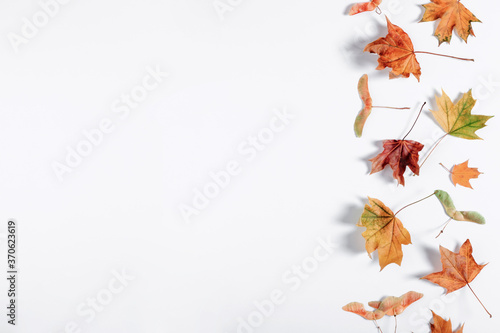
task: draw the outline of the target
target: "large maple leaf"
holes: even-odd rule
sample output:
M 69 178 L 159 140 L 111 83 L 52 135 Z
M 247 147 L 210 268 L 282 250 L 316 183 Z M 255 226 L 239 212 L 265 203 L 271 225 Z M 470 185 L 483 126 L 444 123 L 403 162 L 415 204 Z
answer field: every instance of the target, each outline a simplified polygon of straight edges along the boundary
M 441 272 L 438 272 L 427 275 L 421 278 L 439 285 L 446 289 L 446 294 L 453 292 L 466 286 L 468 286 L 476 297 L 479 300 L 476 295 L 472 290 L 470 284 L 486 265 L 478 265 L 472 255 L 473 249 L 468 238 L 461 247 L 458 253 L 455 253 L 441 246 L 440 247 L 441 261 L 443 269 Z M 482 303 L 479 301 L 485 310 L 491 316 Z
M 357 3 L 352 6 L 349 12 L 349 15 L 354 15 L 363 12 L 376 10 L 375 9 L 381 4 L 382 0 L 372 0 L 368 2 L 358 3 Z
M 379 65 L 376 69 L 380 70 L 388 67 L 393 70 L 388 74 L 391 79 L 401 76 L 408 77 L 412 74 L 419 80 L 421 73 L 421 69 L 416 57 L 412 42 L 409 36 L 398 26 L 393 25 L 387 17 L 387 21 L 388 33 L 386 37 L 380 38 L 373 42 L 368 44 L 363 50 L 380 55 L 378 61 Z
M 406 230 L 401 222 L 389 208 L 383 204 L 380 200 L 368 197 L 369 203 L 365 205 L 364 210 L 357 224 L 360 227 L 366 227 L 366 230 L 362 234 L 366 241 L 365 247 L 370 257 L 372 252 L 378 249 L 379 263 L 381 270 L 390 263 L 395 263 L 400 266 L 403 256 L 402 245 L 406 245 L 411 244 L 411 237 L 408 231 Z
M 434 117 L 443 130 L 450 135 L 470 140 L 477 139 L 482 139 L 474 132 L 486 126 L 486 121 L 494 116 L 472 115 L 471 111 L 477 101 L 472 98 L 471 90 L 465 93 L 462 97 L 455 105 L 443 90 L 441 97 L 436 96 L 436 100 L 438 107 L 438 111 L 433 111 L 431 110 Z
M 447 320 L 446 322 L 443 318 L 436 314 L 431 310 L 433 317 L 433 324 L 430 325 L 431 329 L 431 333 L 463 333 L 463 330 L 464 324 L 456 330 L 457 331 L 452 332 L 452 326 L 451 319 Z
M 427 22 L 441 19 L 435 31 L 435 35 L 438 39 L 440 44 L 444 42 L 450 42 L 452 36 L 452 32 L 454 28 L 458 35 L 466 42 L 469 35 L 475 36 L 472 27 L 472 22 L 482 22 L 473 15 L 459 0 L 431 0 L 431 3 L 423 5 L 425 12 L 420 22 Z
M 419 167 L 418 162 L 419 156 L 419 152 L 423 149 L 424 145 L 416 141 L 408 140 L 383 140 L 383 146 L 384 150 L 374 158 L 370 159 L 372 163 L 372 168 L 370 174 L 378 172 L 384 169 L 388 165 L 393 169 L 393 177 L 398 180 L 398 184 L 405 185 L 405 180 L 403 175 L 407 166 L 417 175 L 419 175 Z

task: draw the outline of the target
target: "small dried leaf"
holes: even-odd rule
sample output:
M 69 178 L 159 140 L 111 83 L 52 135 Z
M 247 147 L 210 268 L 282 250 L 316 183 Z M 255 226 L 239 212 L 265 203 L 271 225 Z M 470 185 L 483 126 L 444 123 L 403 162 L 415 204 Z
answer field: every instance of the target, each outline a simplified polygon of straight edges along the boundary
M 462 186 L 467 187 L 473 189 L 470 183 L 470 179 L 477 178 L 482 173 L 476 168 L 470 168 L 468 165 L 468 160 L 458 165 L 454 166 L 451 172 L 451 177 L 452 181 L 455 186 L 458 184 Z

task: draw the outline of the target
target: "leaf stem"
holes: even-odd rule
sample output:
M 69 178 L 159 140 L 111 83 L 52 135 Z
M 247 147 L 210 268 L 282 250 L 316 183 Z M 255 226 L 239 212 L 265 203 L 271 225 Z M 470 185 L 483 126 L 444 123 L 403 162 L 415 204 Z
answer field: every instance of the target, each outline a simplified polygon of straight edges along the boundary
M 376 325 L 377 328 L 380 333 L 384 333 L 383 332 L 378 323 L 376 319 L 373 320 L 375 325 Z
M 441 137 L 436 143 L 431 150 L 427 155 L 426 157 L 419 167 L 419 170 L 422 167 L 429 157 L 439 144 L 448 134 L 447 132 L 446 134 Z
M 410 133 L 413 129 L 422 112 L 423 108 L 426 104 L 426 102 L 424 102 L 412 126 L 408 132 L 403 138 L 402 140 L 406 140 L 405 139 Z
M 372 108 L 381 108 L 392 109 L 403 110 L 410 109 L 410 107 L 398 107 L 382 106 L 372 106 Z
M 397 317 L 398 316 L 394 315 L 395 323 L 395 331 L 393 332 L 397 333 Z
M 435 238 L 438 238 L 443 232 L 444 234 L 444 231 L 445 229 L 452 219 L 453 218 L 449 218 L 447 222 L 446 222 L 444 226 L 440 232 Z
M 439 163 L 442 167 L 450 173 L 453 173 L 441 163 Z
M 488 311 L 481 301 L 470 286 L 468 282 L 467 285 L 476 298 L 490 317 L 491 318 L 492 318 L 492 314 L 489 312 Z
M 421 199 L 407 205 L 403 207 L 394 214 L 394 216 L 395 216 L 404 209 L 410 206 L 420 202 L 436 194 L 434 193 L 431 194 Z
M 470 61 L 474 62 L 474 59 L 467 58 L 463 58 L 447 55 L 435 53 L 423 51 L 414 51 L 414 53 L 418 53 L 434 55 L 438 56 L 447 57 L 459 60 Z

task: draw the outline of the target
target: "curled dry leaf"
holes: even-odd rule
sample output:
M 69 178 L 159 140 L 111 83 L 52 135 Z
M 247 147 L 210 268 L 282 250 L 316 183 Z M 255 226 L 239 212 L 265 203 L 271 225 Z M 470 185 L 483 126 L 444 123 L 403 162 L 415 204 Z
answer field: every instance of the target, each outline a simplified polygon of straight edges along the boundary
M 372 99 L 369 92 L 368 85 L 368 75 L 364 74 L 360 79 L 358 83 L 358 89 L 359 95 L 363 103 L 363 107 L 357 116 L 355 122 L 354 127 L 355 133 L 357 137 L 361 137 L 364 126 L 367 119 L 371 112 L 372 108 Z
M 451 320 L 450 318 L 447 322 L 441 317 L 435 313 L 431 310 L 433 317 L 433 323 L 430 324 L 431 329 L 431 333 L 463 333 L 463 330 L 464 324 L 456 330 L 457 331 L 452 332 L 452 325 Z
M 462 221 L 473 222 L 479 224 L 485 224 L 485 219 L 482 215 L 477 212 L 473 211 L 457 211 L 451 198 L 448 193 L 442 190 L 436 190 L 434 193 L 439 200 L 443 206 L 445 210 L 447 215 L 454 220 L 458 221 Z
M 423 149 L 424 145 L 416 141 L 408 140 L 386 140 L 382 142 L 384 150 L 374 158 L 370 159 L 372 163 L 371 174 L 381 171 L 388 165 L 392 168 L 394 179 L 398 180 L 398 184 L 405 185 L 404 173 L 407 165 L 415 175 L 419 175 L 419 171 L 420 169 L 418 164 L 419 156 L 419 152 Z
M 482 173 L 478 171 L 478 168 L 470 168 L 468 165 L 468 160 L 460 164 L 455 165 L 451 171 L 451 178 L 452 182 L 455 186 L 458 184 L 462 186 L 467 187 L 473 189 L 470 183 L 470 179 L 478 178 Z
M 343 310 L 357 314 L 368 320 L 376 320 L 381 319 L 384 315 L 391 316 L 395 316 L 401 314 L 408 306 L 422 298 L 423 294 L 414 291 L 410 291 L 399 297 L 389 296 L 380 301 L 374 301 L 367 303 L 375 310 L 371 311 L 365 310 L 363 304 L 356 302 L 349 303 L 342 308 Z
M 424 15 L 420 22 L 427 22 L 441 19 L 435 31 L 435 35 L 439 41 L 439 45 L 444 42 L 449 43 L 451 39 L 453 28 L 462 39 L 466 42 L 469 35 L 475 36 L 472 27 L 472 22 L 480 22 L 460 1 L 454 0 L 431 0 L 431 3 L 423 5 L 425 9 Z
M 381 4 L 382 0 L 370 0 L 369 2 L 357 3 L 352 6 L 350 10 L 349 15 L 354 15 L 363 12 L 376 10 L 375 9 Z
M 366 230 L 362 234 L 366 241 L 365 247 L 370 257 L 372 252 L 378 249 L 379 263 L 381 270 L 390 263 L 395 263 L 400 266 L 403 256 L 402 245 L 406 245 L 411 244 L 411 237 L 409 233 L 404 227 L 402 223 L 388 207 L 383 204 L 380 200 L 368 197 L 370 203 L 365 205 L 364 210 L 357 224 L 360 227 L 366 227 Z
M 421 73 L 421 69 L 416 57 L 412 42 L 409 36 L 398 26 L 393 25 L 387 17 L 387 21 L 388 33 L 386 37 L 379 38 L 365 47 L 364 51 L 368 51 L 379 55 L 378 61 L 379 65 L 376 69 L 381 70 L 387 67 L 391 68 L 392 70 L 389 74 L 390 79 L 402 76 L 408 78 L 412 74 L 419 80 Z
M 476 139 L 482 139 L 474 132 L 486 126 L 486 122 L 494 116 L 472 115 L 471 111 L 477 101 L 472 98 L 471 90 L 465 93 L 462 97 L 455 105 L 443 90 L 441 97 L 436 96 L 436 100 L 438 107 L 438 111 L 431 111 L 434 117 L 438 123 L 447 134 L 457 137 L 471 140 Z

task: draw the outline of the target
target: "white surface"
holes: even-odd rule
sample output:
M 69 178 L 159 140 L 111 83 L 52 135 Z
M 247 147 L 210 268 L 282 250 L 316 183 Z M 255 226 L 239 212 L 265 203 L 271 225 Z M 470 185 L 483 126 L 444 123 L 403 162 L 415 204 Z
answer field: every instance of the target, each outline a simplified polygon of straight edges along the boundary
M 447 138 L 427 162 L 419 177 L 407 178 L 407 187 L 398 187 L 388 171 L 369 176 L 369 159 L 379 152 L 381 139 L 401 138 L 409 128 L 423 100 L 435 107 L 434 94 L 443 88 L 454 101 L 471 87 L 478 100 L 473 112 L 495 116 L 500 102 L 499 87 L 485 87 L 484 80 L 500 81 L 498 56 L 499 4 L 483 1 L 463 1 L 482 22 L 473 24 L 476 35 L 466 45 L 454 34 L 451 45 L 439 46 L 433 35 L 434 23 L 417 23 L 423 12 L 417 1 L 385 1 L 380 8 L 411 36 L 416 49 L 476 58 L 475 64 L 419 54 L 423 74 L 419 84 L 415 78 L 388 80 L 388 71 L 375 71 L 378 56 L 360 52 L 365 44 L 387 34 L 383 17 L 371 12 L 353 17 L 344 15 L 351 1 L 241 0 L 221 21 L 210 0 L 154 1 L 74 1 L 62 6 L 49 23 L 15 53 L 7 37 L 9 32 L 20 33 L 23 17 L 32 17 L 40 8 L 37 1 L 0 2 L 1 55 L 0 70 L 0 173 L 1 233 L 10 217 L 19 222 L 19 302 L 18 327 L 9 327 L 2 309 L 1 332 L 63 332 L 73 321 L 81 332 L 178 332 L 237 332 L 240 317 L 246 319 L 256 311 L 255 303 L 269 298 L 274 289 L 282 292 L 284 300 L 253 332 L 268 333 L 377 332 L 371 323 L 340 309 L 350 301 L 366 302 L 414 290 L 426 295 L 399 317 L 399 332 L 428 332 L 429 307 L 455 324 L 466 322 L 465 332 L 497 332 L 500 324 L 497 208 L 499 127 L 496 117 L 479 133 L 484 142 Z M 367 257 L 357 220 L 368 195 L 378 198 L 395 210 L 438 189 L 449 191 L 459 209 L 480 211 L 489 222 L 484 226 L 452 222 L 442 237 L 434 239 L 446 217 L 436 198 L 403 211 L 400 217 L 412 235 L 413 245 L 405 246 L 402 268 L 392 264 L 379 273 L 378 262 Z M 442 299 L 444 289 L 417 278 L 440 269 L 438 244 L 454 250 L 470 237 L 478 263 L 491 262 L 471 285 L 495 317 L 490 320 L 468 289 Z M 179 206 L 193 201 L 193 191 L 210 183 L 209 172 L 223 170 L 232 159 L 238 162 L 242 172 L 232 178 L 229 185 L 187 225 L 179 212 Z M 74 147 L 84 138 L 82 131 L 94 128 L 106 117 L 116 126 L 75 170 L 60 182 L 51 168 L 54 161 L 64 162 L 67 146 Z M 158 66 L 171 74 L 128 117 L 122 118 L 111 110 L 113 102 L 141 82 L 148 69 Z M 412 111 L 374 110 L 362 139 L 356 139 L 351 125 L 361 106 L 356 89 L 357 79 L 367 72 L 375 105 L 412 106 Z M 296 117 L 251 162 L 237 147 L 270 125 L 274 108 L 286 108 Z M 91 319 L 87 299 L 103 295 L 115 272 L 123 269 L 135 278 Z M 485 174 L 473 182 L 474 190 L 453 186 L 439 162 L 450 166 L 468 160 Z M 311 259 L 320 240 L 330 237 L 336 245 L 333 253 L 305 278 L 293 279 L 289 269 Z M 426 144 L 425 151 L 442 132 L 426 111 L 409 137 Z M 0 279 L 0 304 L 6 304 L 6 280 Z M 385 332 L 393 331 L 392 317 L 380 322 Z M 0 258 L 4 258 L 5 242 L 2 238 Z

